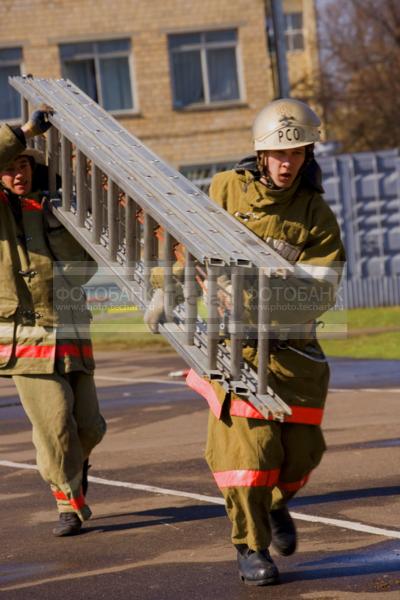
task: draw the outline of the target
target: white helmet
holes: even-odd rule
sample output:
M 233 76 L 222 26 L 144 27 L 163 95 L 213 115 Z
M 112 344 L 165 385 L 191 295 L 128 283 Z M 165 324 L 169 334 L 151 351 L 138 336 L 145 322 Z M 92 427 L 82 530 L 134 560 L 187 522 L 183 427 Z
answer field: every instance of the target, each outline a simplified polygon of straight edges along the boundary
M 309 108 L 306 104 L 298 100 L 287 98 L 276 100 L 270 103 L 260 111 L 254 122 L 253 129 L 253 136 L 255 151 L 272 150 L 294 148 L 309 145 L 320 140 L 320 134 L 319 127 L 321 124 L 320 120 L 313 110 Z

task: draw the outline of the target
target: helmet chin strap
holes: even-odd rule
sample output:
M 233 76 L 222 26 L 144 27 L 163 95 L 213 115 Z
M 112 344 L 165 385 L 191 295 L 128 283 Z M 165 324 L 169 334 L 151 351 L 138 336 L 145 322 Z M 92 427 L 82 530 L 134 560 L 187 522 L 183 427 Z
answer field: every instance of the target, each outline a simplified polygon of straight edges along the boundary
M 257 151 L 257 166 L 260 173 L 260 181 L 270 189 L 274 190 L 278 190 L 280 189 L 273 181 L 269 173 L 268 168 L 268 151 Z

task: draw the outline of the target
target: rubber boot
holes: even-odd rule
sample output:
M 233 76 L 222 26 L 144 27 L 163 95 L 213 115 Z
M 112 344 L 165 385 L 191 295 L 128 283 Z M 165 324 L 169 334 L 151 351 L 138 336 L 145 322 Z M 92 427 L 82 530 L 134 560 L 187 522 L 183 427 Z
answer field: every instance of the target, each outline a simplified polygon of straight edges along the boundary
M 59 522 L 53 530 L 53 535 L 57 537 L 64 537 L 71 536 L 79 534 L 81 529 L 82 523 L 76 513 L 72 512 L 64 512 L 59 514 Z
M 297 545 L 297 534 L 294 522 L 286 506 L 282 508 L 270 511 L 269 517 L 270 521 L 272 537 L 272 544 L 274 548 L 280 555 L 289 556 L 295 552 Z
M 238 551 L 237 556 L 239 571 L 239 575 L 241 579 L 245 584 L 257 586 L 262 586 L 273 585 L 279 582 L 279 572 L 267 549 L 259 551 L 254 551 L 243 545 L 236 546 Z

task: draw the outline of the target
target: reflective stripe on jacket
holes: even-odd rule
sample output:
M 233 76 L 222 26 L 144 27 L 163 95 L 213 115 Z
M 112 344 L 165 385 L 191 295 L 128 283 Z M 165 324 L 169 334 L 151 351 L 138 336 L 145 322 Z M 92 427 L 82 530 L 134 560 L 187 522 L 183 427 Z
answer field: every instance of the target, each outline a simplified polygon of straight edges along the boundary
M 252 405 L 250 401 L 242 399 L 233 394 L 227 394 L 220 385 L 214 382 L 210 382 L 199 376 L 192 368 L 185 379 L 188 386 L 202 396 L 207 402 L 211 411 L 218 419 L 221 417 L 222 411 L 225 401 L 229 402 L 229 415 L 236 417 L 244 417 L 250 419 L 265 419 L 265 417 Z M 300 423 L 314 425 L 321 425 L 323 417 L 323 408 L 297 405 L 291 403 L 292 415 L 284 417 L 283 422 L 290 423 Z M 271 414 L 267 420 L 274 420 Z

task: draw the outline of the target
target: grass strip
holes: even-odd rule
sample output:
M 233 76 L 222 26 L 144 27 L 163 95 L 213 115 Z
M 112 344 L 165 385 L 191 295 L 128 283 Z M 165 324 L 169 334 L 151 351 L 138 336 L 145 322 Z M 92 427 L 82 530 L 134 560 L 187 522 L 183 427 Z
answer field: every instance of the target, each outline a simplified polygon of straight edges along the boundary
M 329 356 L 355 358 L 400 360 L 400 307 L 384 307 L 378 308 L 354 309 L 340 312 L 330 311 L 320 319 L 325 322 L 325 327 L 321 329 L 320 341 L 325 353 Z M 160 335 L 151 334 L 144 325 L 142 312 L 122 314 L 115 313 L 95 315 L 92 328 L 92 337 L 95 350 L 105 350 L 142 349 L 148 351 L 166 352 L 172 349 L 166 340 Z M 339 335 L 337 340 L 324 337 L 324 330 L 329 329 L 329 325 L 342 324 L 347 333 Z

